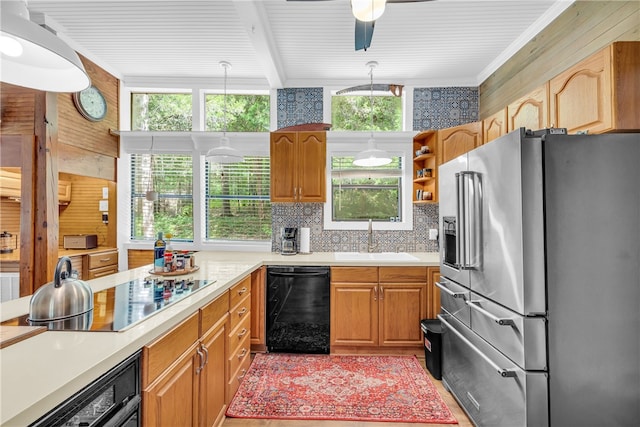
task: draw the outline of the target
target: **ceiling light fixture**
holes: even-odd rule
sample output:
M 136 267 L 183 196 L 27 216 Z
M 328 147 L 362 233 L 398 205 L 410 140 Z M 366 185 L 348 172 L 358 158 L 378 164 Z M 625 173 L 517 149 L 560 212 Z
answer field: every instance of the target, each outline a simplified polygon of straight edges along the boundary
M 1 66 L 0 81 L 11 84 L 51 92 L 76 92 L 89 88 L 91 81 L 75 51 L 51 31 L 31 21 L 25 0 L 19 1 L 3 1 L 0 25 L 0 48 Z
M 392 161 L 391 156 L 385 151 L 377 148 L 373 135 L 374 125 L 373 119 L 374 115 L 373 106 L 373 69 L 379 64 L 375 61 L 371 61 L 366 64 L 370 69 L 370 94 L 371 136 L 367 143 L 367 149 L 356 154 L 353 164 L 357 166 L 362 166 L 369 167 L 380 166 L 388 164 Z
M 227 124 L 227 73 L 229 68 L 231 68 L 231 64 L 226 61 L 220 61 L 220 66 L 224 68 L 224 104 L 223 113 L 224 117 L 223 130 L 223 135 L 220 139 L 220 145 L 209 150 L 204 158 L 211 163 L 217 163 L 226 164 L 242 162 L 244 159 L 241 153 L 237 150 L 230 146 L 229 138 L 226 136 Z
M 386 0 L 351 0 L 351 4 L 352 12 L 354 16 L 357 20 L 365 22 L 369 22 L 377 20 L 384 13 L 386 5 Z

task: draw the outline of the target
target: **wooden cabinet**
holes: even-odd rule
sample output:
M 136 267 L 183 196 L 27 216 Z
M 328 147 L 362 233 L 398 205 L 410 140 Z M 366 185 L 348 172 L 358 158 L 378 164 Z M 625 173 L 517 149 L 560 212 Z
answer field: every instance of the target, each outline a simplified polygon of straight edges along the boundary
M 549 84 L 548 82 L 526 95 L 520 98 L 507 106 L 508 132 L 522 127 L 533 130 L 545 129 L 549 127 L 549 110 L 548 106 L 549 94 Z
M 230 293 L 226 292 L 199 310 L 169 332 L 143 348 L 142 381 L 142 426 L 216 426 L 221 424 L 228 401 L 226 392 L 227 376 L 227 330 L 229 322 Z
M 229 332 L 227 338 L 228 359 L 227 362 L 227 403 L 229 403 L 247 372 L 251 361 L 250 355 L 251 301 L 251 276 L 248 276 L 229 289 L 230 300 L 229 305 L 230 321 Z
M 0 197 L 5 197 L 20 200 L 21 198 L 21 172 L 16 168 L 11 168 L 16 170 L 11 170 L 0 168 Z M 71 182 L 64 180 L 58 180 L 58 189 L 57 193 L 58 197 L 58 203 L 62 205 L 68 204 L 71 200 Z
M 88 280 L 116 273 L 118 272 L 118 250 L 108 250 L 108 251 L 96 253 L 92 253 L 84 256 L 84 263 L 83 269 L 86 274 L 84 280 Z
M 482 122 L 475 122 L 444 129 L 438 130 L 438 165 L 447 162 L 481 145 L 482 145 Z
M 578 132 L 601 133 L 617 130 L 640 130 L 640 114 L 638 114 L 638 99 L 640 99 L 640 85 L 638 76 L 640 72 L 640 42 L 615 42 L 560 74 L 550 81 L 550 121 L 553 127 L 567 128 L 568 133 L 572 134 Z
M 439 281 L 440 275 L 440 271 L 439 267 L 427 267 L 427 311 L 426 318 L 431 319 L 435 319 L 440 312 L 441 308 L 440 299 L 440 289 L 435 286 L 435 283 Z
M 262 352 L 266 351 L 266 328 L 265 307 L 266 303 L 265 286 L 266 286 L 265 279 L 266 267 L 264 266 L 251 273 L 251 339 L 250 337 L 251 349 L 254 352 Z
M 326 202 L 326 132 L 322 131 L 315 132 L 272 132 L 270 138 L 271 196 L 271 202 Z
M 331 271 L 331 329 L 330 336 L 332 353 L 351 352 L 402 353 L 413 354 L 422 347 L 422 337 L 420 327 L 420 320 L 425 318 L 427 309 L 426 290 L 427 272 L 426 267 L 333 267 Z
M 413 162 L 413 203 L 434 203 L 438 201 L 437 188 L 438 190 L 437 177 L 437 131 L 433 130 L 418 133 L 413 139 L 413 153 L 414 157 Z
M 483 120 L 483 143 L 485 144 L 501 136 L 506 134 L 508 132 L 507 117 L 507 109 L 505 108 Z

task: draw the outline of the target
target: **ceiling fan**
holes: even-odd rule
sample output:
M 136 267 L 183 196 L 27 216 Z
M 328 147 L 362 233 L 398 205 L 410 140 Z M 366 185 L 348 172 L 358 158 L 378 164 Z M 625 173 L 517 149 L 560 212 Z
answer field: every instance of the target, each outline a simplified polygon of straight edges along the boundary
M 429 1 L 435 0 L 351 0 L 350 2 L 353 15 L 356 19 L 355 28 L 355 51 L 370 48 L 374 28 L 376 20 L 383 14 L 386 4 L 397 3 L 409 3 Z M 286 0 L 289 1 L 331 1 L 329 0 Z

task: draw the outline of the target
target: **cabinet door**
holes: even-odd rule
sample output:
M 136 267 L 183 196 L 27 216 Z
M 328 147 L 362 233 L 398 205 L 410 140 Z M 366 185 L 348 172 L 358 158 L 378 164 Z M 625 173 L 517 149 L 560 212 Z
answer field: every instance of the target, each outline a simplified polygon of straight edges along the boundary
M 258 269 L 251 273 L 251 351 L 266 351 L 266 333 L 265 306 L 266 302 L 265 297 L 265 276 L 266 266 Z
M 438 151 L 440 158 L 440 164 L 444 163 L 457 157 L 481 145 L 482 143 L 482 122 L 475 122 L 467 124 L 445 129 L 438 130 L 438 134 L 439 146 Z
M 200 421 L 199 425 L 205 427 L 210 427 L 218 425 L 223 418 L 226 405 L 225 391 L 226 389 L 226 347 L 225 345 L 227 333 L 227 317 L 225 316 L 201 338 L 201 351 L 204 351 L 206 362 L 202 370 L 199 374 L 200 388 L 199 405 L 200 403 Z
M 380 310 L 380 346 L 422 346 L 422 333 L 420 327 L 420 321 L 426 317 L 426 283 L 417 284 L 381 284 L 379 292 L 380 298 L 379 304 Z
M 521 127 L 533 130 L 543 129 L 549 127 L 549 110 L 548 106 L 549 90 L 549 85 L 547 81 L 543 86 L 539 87 L 528 94 L 508 105 L 507 109 L 508 125 L 508 132 Z
M 435 286 L 435 283 L 439 281 L 440 277 L 440 271 L 439 267 L 428 267 L 427 272 L 428 276 L 427 297 L 427 314 L 426 318 L 431 319 L 435 319 L 440 312 L 441 308 L 440 297 L 440 289 Z
M 297 136 L 295 132 L 272 132 L 270 136 L 270 157 L 271 179 L 270 195 L 272 202 L 294 202 L 294 190 L 296 187 L 296 158 L 295 153 Z
M 296 162 L 298 171 L 298 201 L 305 202 L 326 202 L 326 182 L 325 178 L 326 168 L 326 132 L 298 132 L 298 153 Z
M 340 283 L 331 285 L 331 315 L 330 338 L 331 346 L 378 346 L 378 288 L 377 284 Z
M 610 48 L 602 50 L 558 75 L 550 81 L 550 108 L 551 122 L 554 127 L 566 128 L 568 133 L 573 134 L 579 131 L 589 131 L 589 133 L 599 133 L 612 129 L 612 112 L 611 67 Z
M 174 365 L 160 376 L 146 389 L 142 393 L 143 403 L 142 407 L 143 413 L 142 426 L 190 426 L 195 425 L 197 411 L 198 385 L 196 379 L 196 367 L 201 363 L 200 358 L 196 353 L 197 344 L 194 344 Z
M 490 116 L 483 120 L 483 143 L 485 144 L 507 133 L 507 112 L 506 107 L 498 112 Z

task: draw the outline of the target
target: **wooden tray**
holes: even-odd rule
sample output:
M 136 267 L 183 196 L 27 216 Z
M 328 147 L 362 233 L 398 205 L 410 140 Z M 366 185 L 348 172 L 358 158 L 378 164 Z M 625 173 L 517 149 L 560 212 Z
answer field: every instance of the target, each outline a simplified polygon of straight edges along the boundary
M 189 274 L 199 270 L 200 266 L 195 266 L 191 268 L 186 268 L 183 270 L 178 270 L 170 272 L 156 272 L 152 269 L 153 270 L 149 270 L 149 273 L 153 275 L 164 276 L 176 276 Z

